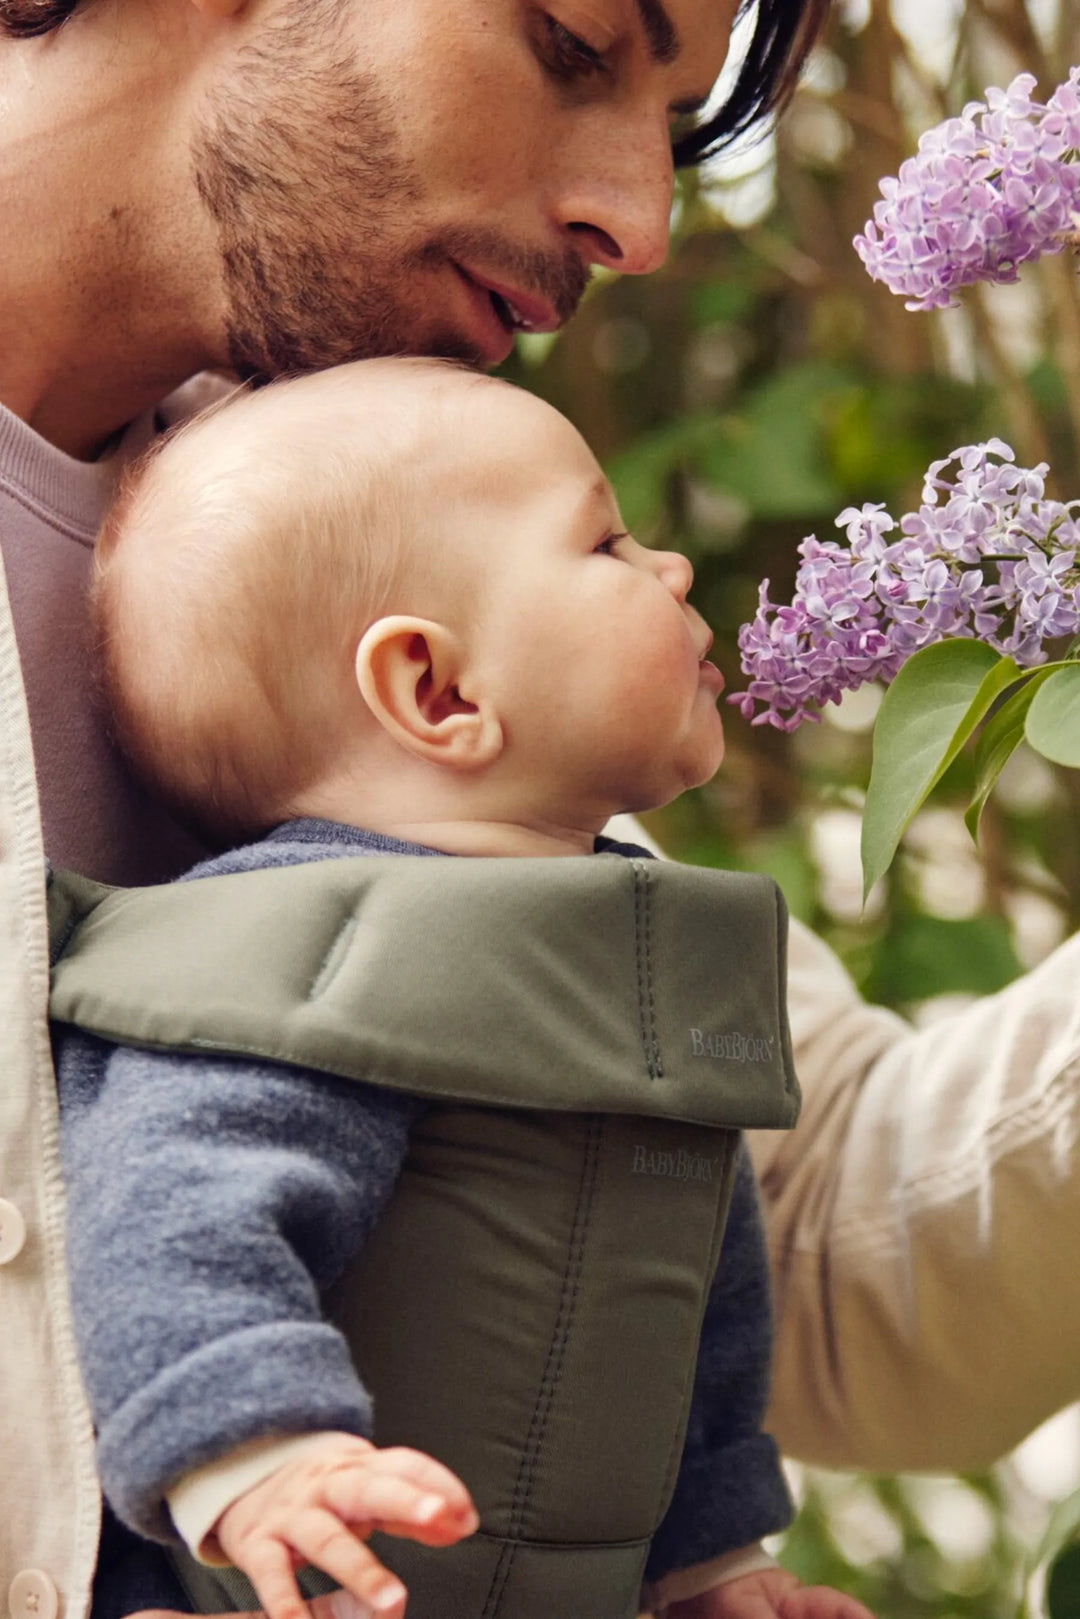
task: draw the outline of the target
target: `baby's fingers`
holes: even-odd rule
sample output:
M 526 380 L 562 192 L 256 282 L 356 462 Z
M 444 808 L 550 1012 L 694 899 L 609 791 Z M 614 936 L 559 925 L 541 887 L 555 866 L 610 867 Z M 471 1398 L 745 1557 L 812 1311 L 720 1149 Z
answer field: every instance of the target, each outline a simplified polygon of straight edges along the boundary
M 289 1537 L 290 1542 L 301 1561 L 309 1562 L 329 1575 L 363 1604 L 366 1611 L 383 1619 L 403 1619 L 407 1594 L 401 1582 L 382 1565 L 371 1550 L 331 1512 L 318 1508 L 309 1508 L 297 1522 Z M 267 1607 L 268 1619 L 301 1619 L 296 1613 L 273 1612 Z M 302 1619 L 310 1619 L 305 1611 Z
M 455 1506 L 464 1512 L 472 1511 L 473 1504 L 468 1491 L 460 1479 L 446 1466 L 429 1455 L 406 1447 L 391 1447 L 375 1453 L 371 1460 L 373 1470 L 406 1480 L 425 1492 L 442 1496 L 450 1506 Z
M 271 1619 L 311 1619 L 294 1575 L 294 1561 L 287 1546 L 278 1540 L 259 1536 L 246 1540 L 242 1548 L 231 1553 L 234 1562 L 248 1578 L 255 1590 L 264 1613 Z
M 328 1478 L 323 1487 L 323 1499 L 342 1520 L 362 1527 L 377 1527 L 391 1534 L 408 1537 L 433 1545 L 448 1544 L 474 1531 L 479 1521 L 469 1496 L 460 1485 L 449 1496 L 440 1489 L 425 1488 L 395 1473 L 366 1469 L 362 1472 L 342 1472 Z

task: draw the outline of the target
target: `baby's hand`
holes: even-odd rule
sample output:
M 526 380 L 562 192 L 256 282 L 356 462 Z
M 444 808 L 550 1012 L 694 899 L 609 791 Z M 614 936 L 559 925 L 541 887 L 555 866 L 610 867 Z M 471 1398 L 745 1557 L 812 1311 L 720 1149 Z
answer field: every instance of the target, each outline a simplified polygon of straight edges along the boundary
M 726 1583 L 701 1596 L 673 1603 L 667 1608 L 665 1619 L 873 1619 L 873 1615 L 858 1601 L 828 1587 L 805 1587 L 792 1575 L 778 1568 L 750 1573 Z
M 223 1554 L 249 1578 L 269 1619 L 307 1619 L 307 1610 L 293 1574 L 296 1568 L 309 1561 L 335 1579 L 381 1619 L 402 1619 L 407 1595 L 399 1580 L 383 1567 L 363 1541 L 374 1529 L 434 1546 L 450 1545 L 474 1532 L 479 1521 L 467 1489 L 448 1469 L 422 1453 L 402 1448 L 380 1450 L 367 1441 L 348 1434 L 328 1433 L 230 1505 L 214 1527 Z

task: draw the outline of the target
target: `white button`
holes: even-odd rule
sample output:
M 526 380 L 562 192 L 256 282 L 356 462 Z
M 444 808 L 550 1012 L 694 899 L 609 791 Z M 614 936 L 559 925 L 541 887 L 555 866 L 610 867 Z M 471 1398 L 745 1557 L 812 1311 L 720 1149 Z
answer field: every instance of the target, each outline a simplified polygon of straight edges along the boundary
M 25 1221 L 18 1207 L 7 1199 L 0 1198 L 0 1266 L 15 1258 L 23 1247 L 26 1235 Z
M 24 1569 L 15 1576 L 11 1583 L 8 1594 L 8 1606 L 10 1619 L 56 1619 L 59 1606 L 58 1590 L 48 1575 L 38 1569 Z

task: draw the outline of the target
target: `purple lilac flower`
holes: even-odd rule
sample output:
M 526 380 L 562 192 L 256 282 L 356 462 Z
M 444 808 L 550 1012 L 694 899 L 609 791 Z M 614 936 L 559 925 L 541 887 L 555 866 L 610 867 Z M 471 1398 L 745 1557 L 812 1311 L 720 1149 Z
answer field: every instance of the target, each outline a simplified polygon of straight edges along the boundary
M 882 197 L 854 246 L 871 276 L 906 298 L 908 309 L 924 310 L 954 306 L 958 288 L 980 281 L 1013 282 L 1021 265 L 1043 254 L 1060 252 L 1073 238 L 1080 220 L 1080 68 L 1075 68 L 1044 104 L 1031 99 L 1036 80 L 1029 73 L 1016 77 L 1006 90 L 988 88 L 985 101 L 968 103 L 959 117 L 949 119 L 922 135 L 916 155 L 902 164 L 898 175 L 881 181 Z
M 846 541 L 804 539 L 793 601 L 787 606 L 770 602 L 767 579 L 761 586 L 757 616 L 740 630 L 738 643 L 749 686 L 729 699 L 753 722 L 793 731 L 803 720 L 820 718 L 821 706 L 870 681 L 890 682 L 908 656 L 927 644 L 951 637 L 979 638 L 1026 668 L 1046 661 L 1045 641 L 1080 634 L 1080 520 L 1073 507 L 1045 497 L 1045 463 L 1028 470 L 1015 465 L 1012 450 L 999 439 L 955 450 L 928 468 L 920 507 L 896 520 L 879 504 L 845 509 L 835 521 Z

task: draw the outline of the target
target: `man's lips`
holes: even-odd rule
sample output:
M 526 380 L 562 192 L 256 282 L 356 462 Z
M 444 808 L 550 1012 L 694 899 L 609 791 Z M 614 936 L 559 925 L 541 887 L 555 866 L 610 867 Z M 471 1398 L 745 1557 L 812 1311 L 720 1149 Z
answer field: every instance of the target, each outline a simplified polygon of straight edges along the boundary
M 500 319 L 515 330 L 538 332 L 556 331 L 561 323 L 559 315 L 552 303 L 540 295 L 492 279 L 474 270 L 465 268 L 463 273 L 489 295 Z
M 541 297 L 494 281 L 455 262 L 454 268 L 468 293 L 472 317 L 470 334 L 488 364 L 497 364 L 509 354 L 517 331 L 535 332 L 556 330 L 561 322 L 552 304 Z

